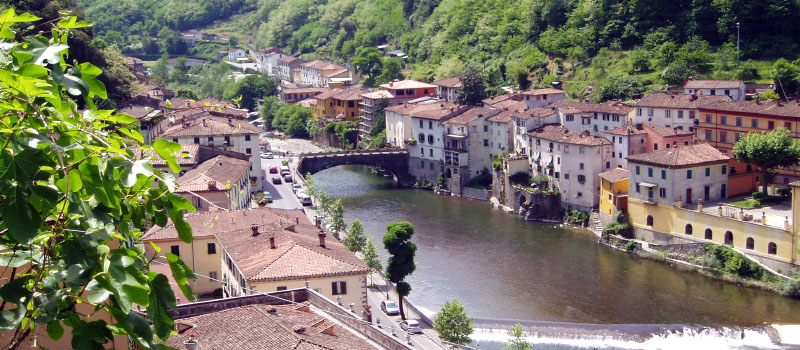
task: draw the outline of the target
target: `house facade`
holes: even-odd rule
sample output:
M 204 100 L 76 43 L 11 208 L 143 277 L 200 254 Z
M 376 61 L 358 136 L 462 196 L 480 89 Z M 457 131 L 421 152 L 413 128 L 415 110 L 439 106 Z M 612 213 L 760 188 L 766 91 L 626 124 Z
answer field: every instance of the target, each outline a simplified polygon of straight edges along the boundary
M 552 104 L 558 112 L 559 120 L 560 124 L 569 130 L 580 133 L 586 131 L 595 136 L 602 136 L 604 131 L 624 126 L 629 124 L 627 117 L 633 108 L 628 105 L 620 103 L 601 104 L 597 103 L 566 101 L 562 101 Z
M 176 192 L 189 200 L 198 211 L 206 211 L 216 209 L 234 210 L 250 207 L 251 199 L 251 182 L 249 178 L 249 170 L 252 164 L 251 162 L 224 155 L 220 155 L 201 163 L 178 178 L 175 182 L 179 185 Z
M 743 81 L 711 80 L 695 80 L 690 77 L 686 82 L 683 87 L 684 94 L 693 94 L 711 96 L 729 96 L 732 100 L 737 101 L 745 100 L 746 94 L 746 87 Z
M 700 94 L 674 94 L 652 93 L 646 95 L 640 100 L 636 104 L 634 109 L 631 113 L 630 118 L 636 123 L 647 123 L 670 128 L 675 128 L 692 133 L 697 125 L 698 117 L 698 108 L 706 104 L 731 100 L 730 96 L 722 95 L 715 96 Z
M 446 130 L 444 134 L 444 148 L 445 180 L 450 191 L 457 195 L 461 195 L 462 188 L 471 178 L 479 174 L 484 169 L 491 169 L 492 163 L 493 150 L 490 144 L 491 133 L 487 119 L 499 113 L 499 110 L 480 107 L 472 107 L 442 123 Z
M 604 226 L 611 222 L 617 212 L 625 212 L 627 208 L 628 188 L 628 169 L 616 168 L 605 172 L 598 174 L 600 181 L 599 215 Z
M 436 96 L 444 100 L 452 102 L 457 102 L 459 89 L 461 89 L 463 85 L 461 82 L 461 78 L 456 77 L 435 81 L 430 84 L 437 86 L 436 87 Z
M 545 106 L 555 102 L 566 100 L 566 93 L 562 90 L 550 88 L 545 88 L 541 89 L 535 89 L 521 92 L 527 109 L 533 109 Z
M 294 82 L 293 75 L 293 71 L 299 68 L 300 64 L 304 63 L 304 61 L 296 57 L 289 55 L 283 55 L 277 59 L 277 76 L 282 80 L 288 82 Z
M 528 132 L 547 125 L 559 125 L 559 112 L 553 107 L 541 107 L 525 111 L 515 111 L 513 118 L 514 129 L 513 134 L 513 150 L 518 153 L 529 155 Z

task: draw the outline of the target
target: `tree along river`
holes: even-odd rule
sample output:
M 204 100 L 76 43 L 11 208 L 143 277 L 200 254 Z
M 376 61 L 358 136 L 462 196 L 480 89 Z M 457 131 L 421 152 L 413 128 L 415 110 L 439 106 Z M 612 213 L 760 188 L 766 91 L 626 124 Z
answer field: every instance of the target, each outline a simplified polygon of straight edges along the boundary
M 315 180 L 333 197 L 343 199 L 348 223 L 357 218 L 362 221 L 368 234 L 373 237 L 384 261 L 388 257 L 381 240 L 389 222 L 407 220 L 417 227 L 413 240 L 418 246 L 416 257 L 417 269 L 408 279 L 413 289 L 409 299 L 424 309 L 436 311 L 448 300 L 455 298 L 464 303 L 470 316 L 477 317 L 604 324 L 693 324 L 709 326 L 751 326 L 772 323 L 800 324 L 800 301 L 757 289 L 744 288 L 679 271 L 664 264 L 632 256 L 597 244 L 597 237 L 587 231 L 561 228 L 556 225 L 526 222 L 517 216 L 490 207 L 488 203 L 436 195 L 432 192 L 397 188 L 392 180 L 371 174 L 362 166 L 346 166 L 329 169 L 314 175 Z

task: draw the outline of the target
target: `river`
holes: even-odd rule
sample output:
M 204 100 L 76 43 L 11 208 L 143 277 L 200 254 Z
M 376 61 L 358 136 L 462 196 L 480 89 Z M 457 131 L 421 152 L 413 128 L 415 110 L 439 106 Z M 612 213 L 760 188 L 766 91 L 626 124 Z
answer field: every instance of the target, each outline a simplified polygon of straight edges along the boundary
M 639 258 L 598 245 L 596 237 L 587 231 L 561 228 L 557 225 L 525 222 L 518 217 L 490 207 L 488 203 L 436 195 L 431 192 L 397 188 L 391 180 L 368 173 L 364 166 L 344 166 L 326 170 L 315 175 L 316 181 L 334 198 L 343 199 L 348 223 L 357 218 L 362 221 L 368 234 L 373 237 L 384 261 L 389 256 L 382 248 L 381 238 L 389 222 L 406 220 L 414 224 L 416 229 L 413 241 L 417 244 L 416 271 L 407 278 L 413 289 L 409 298 L 417 305 L 436 312 L 447 300 L 455 298 L 465 305 L 470 316 L 476 317 L 601 324 L 680 324 L 719 327 L 742 326 L 746 327 L 776 323 L 800 324 L 800 301 L 757 289 L 744 288 L 676 270 L 664 264 Z

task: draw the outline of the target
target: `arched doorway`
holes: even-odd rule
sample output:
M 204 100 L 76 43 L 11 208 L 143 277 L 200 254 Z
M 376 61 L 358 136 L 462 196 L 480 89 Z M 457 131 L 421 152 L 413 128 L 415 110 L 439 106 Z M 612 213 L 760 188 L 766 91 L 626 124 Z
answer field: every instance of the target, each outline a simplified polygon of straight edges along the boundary
M 746 240 L 746 249 L 750 249 L 750 250 L 754 249 L 754 240 L 752 237 L 748 237 Z
M 693 231 L 693 228 L 691 224 L 687 224 L 685 227 L 685 234 L 688 235 L 692 235 Z
M 724 244 L 733 247 L 733 236 L 731 231 L 727 231 L 725 234 L 724 240 Z
M 704 238 L 708 240 L 712 240 L 713 238 L 713 233 L 711 229 L 709 228 L 708 227 L 705 231 L 705 235 Z
M 654 223 L 654 220 L 652 216 L 650 215 L 648 215 L 646 221 L 647 219 L 647 226 L 648 226 L 652 227 Z
M 773 255 L 777 254 L 777 246 L 774 242 L 770 242 L 768 245 L 768 254 Z

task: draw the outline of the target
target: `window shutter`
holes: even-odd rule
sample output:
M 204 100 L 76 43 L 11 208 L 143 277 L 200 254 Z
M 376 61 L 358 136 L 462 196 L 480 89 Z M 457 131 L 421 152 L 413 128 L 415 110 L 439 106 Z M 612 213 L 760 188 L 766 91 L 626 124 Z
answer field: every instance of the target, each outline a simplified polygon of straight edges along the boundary
M 347 282 L 343 281 L 341 282 L 340 283 L 340 294 L 347 294 L 346 287 L 346 283 Z
M 337 282 L 332 282 L 332 295 L 336 295 L 339 294 L 338 291 L 338 287 Z

